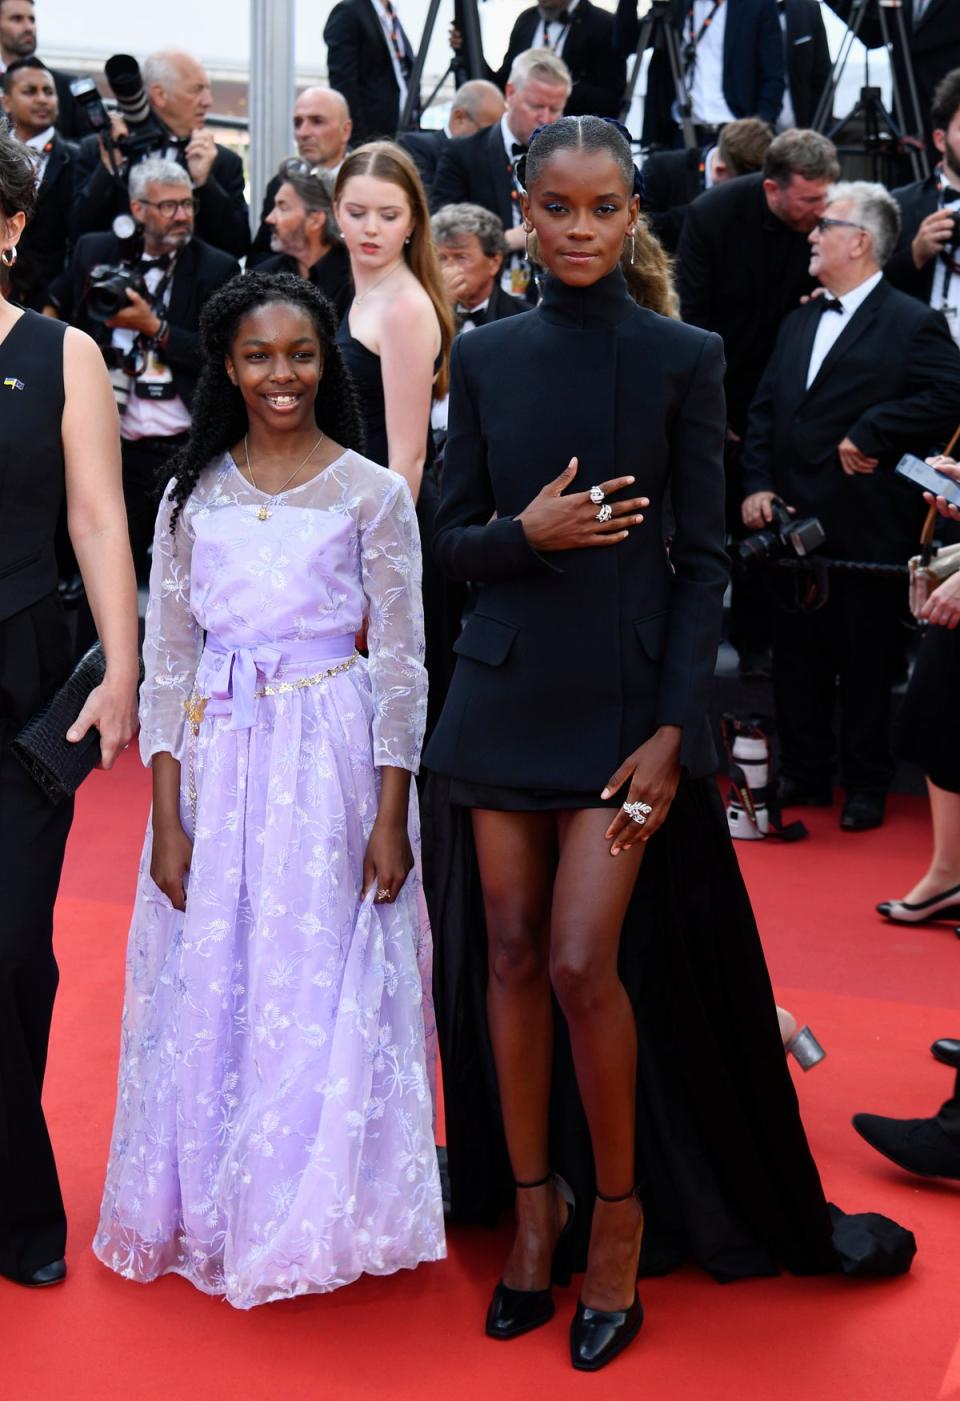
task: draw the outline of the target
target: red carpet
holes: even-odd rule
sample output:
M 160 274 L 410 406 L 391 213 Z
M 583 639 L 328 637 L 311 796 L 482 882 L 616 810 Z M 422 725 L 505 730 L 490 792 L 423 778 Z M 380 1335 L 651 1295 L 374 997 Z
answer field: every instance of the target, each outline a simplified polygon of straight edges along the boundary
M 504 1252 L 506 1234 L 459 1230 L 449 1239 L 449 1262 L 386 1280 L 367 1280 L 337 1293 L 238 1313 L 174 1277 L 143 1287 L 112 1276 L 90 1254 L 112 1115 L 126 928 L 148 798 L 147 779 L 131 753 L 113 775 L 95 775 L 82 791 L 58 909 L 57 947 L 63 974 L 46 1096 L 71 1224 L 68 1285 L 39 1295 L 0 1280 L 0 1398 L 17 1401 L 53 1396 L 69 1401 L 146 1401 L 180 1395 L 249 1398 L 498 1398 L 636 1397 L 648 1401 L 773 1401 L 782 1396 L 820 1401 L 960 1401 L 960 1291 L 957 1275 L 959 1185 L 921 1182 L 886 1164 L 853 1133 L 848 1120 L 858 1108 L 904 1116 L 931 1113 L 948 1092 L 951 1073 L 931 1060 L 927 1047 L 937 1035 L 960 1034 L 956 995 L 960 947 L 949 928 L 911 932 L 889 928 L 870 912 L 876 899 L 902 894 L 922 870 L 929 835 L 924 805 L 917 799 L 895 799 L 883 830 L 855 837 L 838 833 L 835 813 L 810 814 L 811 840 L 798 846 L 739 846 L 780 1001 L 813 1026 L 829 1053 L 825 1063 L 798 1081 L 805 1119 L 829 1197 L 850 1210 L 873 1209 L 892 1215 L 916 1231 L 920 1250 L 911 1276 L 892 1282 L 777 1279 L 720 1287 L 693 1268 L 643 1285 L 648 1324 L 632 1351 L 596 1379 L 572 1373 L 566 1355 L 566 1329 L 575 1290 L 557 1291 L 558 1316 L 548 1328 L 509 1345 L 493 1344 L 482 1336 L 482 1316 Z

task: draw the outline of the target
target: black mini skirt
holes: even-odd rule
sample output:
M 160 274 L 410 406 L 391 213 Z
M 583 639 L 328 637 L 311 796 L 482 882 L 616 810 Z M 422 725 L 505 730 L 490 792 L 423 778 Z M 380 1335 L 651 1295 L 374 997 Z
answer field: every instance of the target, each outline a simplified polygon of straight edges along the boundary
M 453 778 L 450 780 L 449 795 L 451 803 L 461 807 L 514 812 L 531 812 L 573 810 L 593 808 L 618 808 L 623 796 L 617 793 L 605 800 L 601 798 L 599 792 L 544 789 L 525 789 Z

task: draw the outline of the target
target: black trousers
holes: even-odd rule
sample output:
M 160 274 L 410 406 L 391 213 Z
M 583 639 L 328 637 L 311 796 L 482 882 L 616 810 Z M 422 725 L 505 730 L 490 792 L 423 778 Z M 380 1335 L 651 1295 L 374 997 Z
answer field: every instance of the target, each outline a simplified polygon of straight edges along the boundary
M 52 944 L 53 912 L 73 810 L 72 799 L 53 806 L 10 752 L 9 745 L 23 724 L 62 682 L 71 666 L 69 634 L 56 593 L 0 624 L 0 967 L 0 1273 L 22 1279 L 65 1254 L 66 1222 L 54 1157 L 41 1102 L 50 1026 L 59 975 Z
M 936 1117 L 939 1125 L 945 1134 L 956 1142 L 960 1148 L 960 1074 L 958 1072 L 953 1096 L 944 1103 Z
M 170 436 L 122 440 L 123 489 L 127 514 L 131 548 L 138 581 L 142 583 L 149 579 L 149 548 L 153 540 L 160 497 L 165 484 L 162 469 L 166 461 L 186 439 L 187 433 Z
M 781 773 L 806 789 L 831 786 L 836 766 L 834 730 L 834 708 L 839 703 L 839 781 L 847 792 L 880 795 L 887 792 L 895 769 L 890 736 L 891 690 L 904 668 L 908 633 L 905 625 L 906 581 L 829 571 L 829 600 L 814 612 L 789 613 L 774 610 L 773 678 Z

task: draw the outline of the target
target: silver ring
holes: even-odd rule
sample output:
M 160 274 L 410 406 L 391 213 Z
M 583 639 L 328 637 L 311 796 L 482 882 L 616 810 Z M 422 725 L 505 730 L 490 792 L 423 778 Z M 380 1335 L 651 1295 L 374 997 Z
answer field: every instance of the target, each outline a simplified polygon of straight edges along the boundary
M 645 825 L 647 818 L 653 811 L 652 807 L 648 804 L 639 800 L 638 802 L 625 802 L 622 806 L 622 810 L 627 813 L 631 820 L 638 825 Z
M 391 891 L 387 888 L 382 888 L 377 891 L 375 899 L 376 902 L 380 902 L 389 901 L 391 898 Z
M 589 491 L 589 498 L 592 503 L 599 506 L 605 501 L 605 494 L 602 488 L 598 485 L 593 485 Z
M 596 514 L 596 520 L 601 523 L 605 523 L 611 520 L 613 515 L 613 509 L 611 505 L 604 503 Z

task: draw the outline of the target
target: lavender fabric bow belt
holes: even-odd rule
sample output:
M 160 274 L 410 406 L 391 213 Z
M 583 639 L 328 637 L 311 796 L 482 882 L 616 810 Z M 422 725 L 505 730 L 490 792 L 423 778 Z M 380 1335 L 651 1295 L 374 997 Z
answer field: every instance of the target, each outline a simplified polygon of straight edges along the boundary
M 211 634 L 207 635 L 204 651 L 223 658 L 211 681 L 209 699 L 204 712 L 209 716 L 230 715 L 229 728 L 237 730 L 253 727 L 255 715 L 255 703 L 259 678 L 269 681 L 276 677 L 282 667 L 308 667 L 312 664 L 346 657 L 354 652 L 355 635 L 351 633 L 329 637 L 300 640 L 284 639 L 282 648 L 267 644 L 232 647 Z

